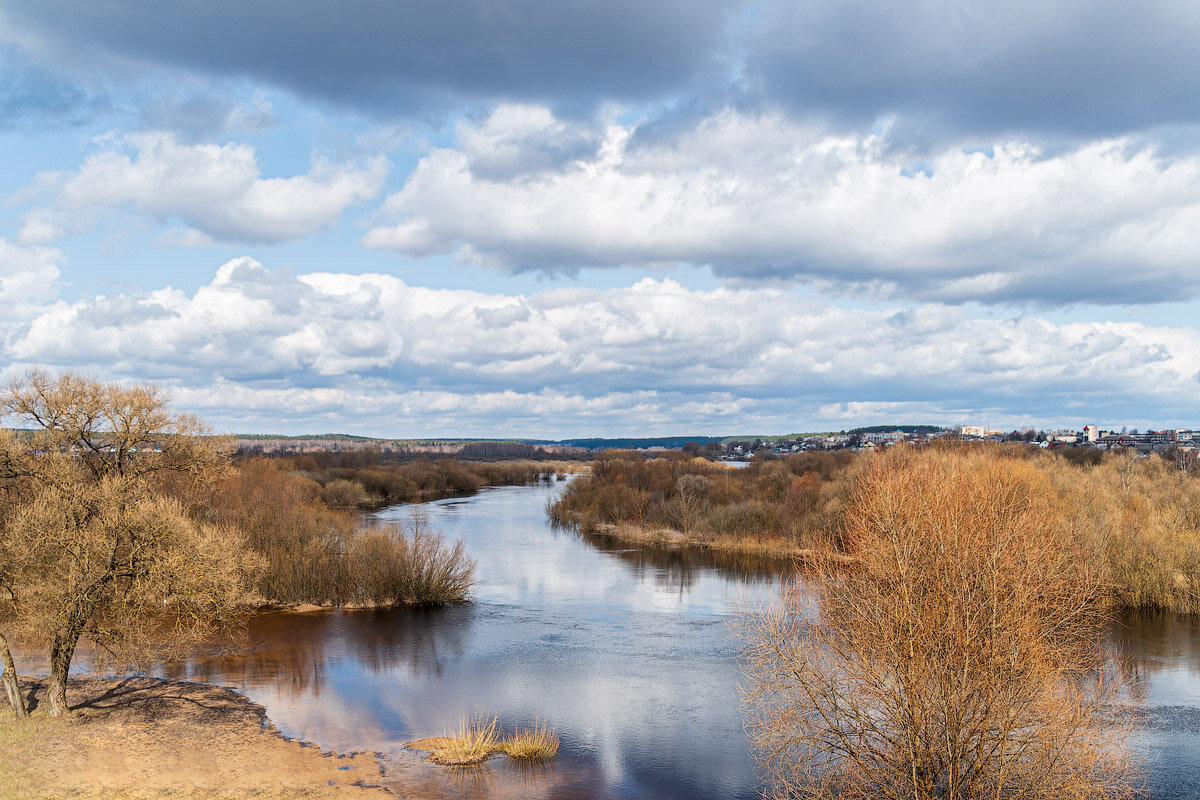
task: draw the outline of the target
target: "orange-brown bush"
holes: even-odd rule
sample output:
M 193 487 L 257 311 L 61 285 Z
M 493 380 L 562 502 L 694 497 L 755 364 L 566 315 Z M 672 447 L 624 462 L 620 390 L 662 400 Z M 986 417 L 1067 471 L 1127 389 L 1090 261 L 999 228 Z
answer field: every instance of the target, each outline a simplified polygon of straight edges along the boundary
M 801 453 L 778 461 L 756 462 L 746 469 L 732 469 L 681 453 L 663 453 L 649 459 L 637 453 L 611 451 L 597 459 L 590 474 L 574 479 L 548 511 L 555 522 L 592 530 L 604 525 L 635 525 L 641 528 L 672 527 L 692 541 L 703 543 L 716 539 L 770 545 L 775 543 L 801 547 L 828 545 L 834 536 L 832 512 L 837 508 L 841 481 L 854 462 L 849 453 Z
M 1122 797 L 1132 793 L 1132 773 L 1120 728 L 1105 711 L 1115 689 L 1108 655 L 1099 647 L 1106 619 L 1104 564 L 1097 562 L 1044 472 L 1031 462 L 963 450 L 891 453 L 872 458 L 854 479 L 844 516 L 845 539 L 859 559 L 852 569 L 824 564 L 790 586 L 781 604 L 748 615 L 745 668 L 752 740 L 776 797 L 847 798 L 1072 798 Z
M 279 471 L 279 462 L 262 458 L 244 461 L 209 494 L 193 498 L 195 515 L 244 531 L 250 550 L 262 556 L 263 565 L 256 575 L 256 589 L 263 600 L 279 604 L 387 605 L 401 603 L 438 603 L 463 601 L 470 586 L 472 566 L 460 543 L 445 545 L 440 535 L 415 522 L 404 528 L 359 528 L 358 518 L 347 510 L 328 507 L 322 498 L 330 489 L 302 476 Z
M 467 555 L 462 540 L 448 545 L 439 532 L 431 530 L 422 516 L 414 515 L 402 525 L 383 526 L 360 531 L 345 542 L 346 603 L 362 605 L 430 604 L 462 602 L 470 590 L 474 564 Z
M 1113 602 L 1120 607 L 1168 610 L 1185 613 L 1200 613 L 1200 478 L 1160 456 L 1139 457 L 1128 451 L 1110 452 L 1100 464 L 1081 471 L 1056 458 L 1042 463 L 1064 504 L 1071 508 L 1079 529 L 1109 566 Z

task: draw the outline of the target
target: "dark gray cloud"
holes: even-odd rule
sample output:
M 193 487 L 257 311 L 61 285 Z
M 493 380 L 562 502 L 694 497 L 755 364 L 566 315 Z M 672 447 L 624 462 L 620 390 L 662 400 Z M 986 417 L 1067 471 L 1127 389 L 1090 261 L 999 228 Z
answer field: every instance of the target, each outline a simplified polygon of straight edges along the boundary
M 42 58 L 94 60 L 97 56 L 181 67 L 198 73 L 248 77 L 368 111 L 394 112 L 498 96 L 552 102 L 588 102 L 602 97 L 653 98 L 687 89 L 713 66 L 724 32 L 728 9 L 741 0 L 663 0 L 649 4 L 633 0 L 614 0 L 604 3 L 557 0 L 347 0 L 295 0 L 285 4 L 224 0 L 178 3 L 142 0 L 103 4 L 84 0 L 2 1 L 0 7 L 22 42 Z
M 929 0 L 919 3 L 897 3 L 886 0 L 816 0 L 767 4 L 755 29 L 746 39 L 751 81 L 764 96 L 797 109 L 827 114 L 861 124 L 891 113 L 916 124 L 923 137 L 938 129 L 953 133 L 1035 132 L 1068 135 L 1103 135 L 1200 120 L 1200 13 L 1192 0 L 1168 0 L 1152 4 L 1086 0 L 983 2 L 976 0 Z
M 213 91 L 179 92 L 155 93 L 138 107 L 138 124 L 144 130 L 170 130 L 189 141 L 198 141 L 224 133 L 231 128 L 246 132 L 258 132 L 273 127 L 277 122 L 268 102 L 251 100 L 249 104 L 241 105 L 233 94 Z
M 1200 122 L 1200 14 L 1191 0 L 1132 5 L 1108 0 L 990 3 L 979 0 L 927 0 L 917 4 L 875 0 L 684 0 L 589 2 L 554 0 L 347 0 L 337 3 L 303 0 L 282 4 L 236 0 L 176 3 L 140 0 L 104 4 L 77 0 L 0 0 L 11 37 L 44 63 L 91 73 L 105 65 L 141 77 L 146 65 L 187 70 L 197 75 L 260 81 L 381 116 L 449 111 L 467 102 L 530 101 L 586 112 L 603 100 L 662 101 L 664 121 L 703 117 L 719 106 L 784 105 L 800 116 L 862 126 L 896 114 L 898 129 L 918 147 L 948 135 L 985 137 L 1014 133 L 1066 138 L 1113 134 Z M 168 111 L 207 120 L 214 110 L 184 105 Z M 60 92 L 60 107 L 79 107 Z

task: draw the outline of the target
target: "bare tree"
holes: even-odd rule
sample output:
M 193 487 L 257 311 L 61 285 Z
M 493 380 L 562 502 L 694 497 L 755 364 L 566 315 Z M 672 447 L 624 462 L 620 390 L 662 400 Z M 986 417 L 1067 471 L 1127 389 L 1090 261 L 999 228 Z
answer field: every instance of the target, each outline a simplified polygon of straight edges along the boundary
M 679 508 L 679 516 L 682 532 L 686 535 L 694 532 L 697 520 L 704 507 L 706 494 L 712 489 L 712 482 L 708 477 L 698 474 L 689 473 L 680 476 L 676 482 L 676 495 Z
M 845 515 L 845 537 L 857 559 L 854 565 L 819 564 L 810 575 L 793 583 L 781 603 L 748 615 L 745 663 L 752 740 L 774 797 L 951 799 L 996 798 L 1105 798 L 1129 795 L 1131 772 L 1121 728 L 1109 711 L 1118 672 L 1100 645 L 1106 619 L 1101 561 L 1085 549 L 1043 476 L 1031 465 L 982 453 L 942 452 L 880 454 L 859 476 Z
M 177 489 L 191 481 L 207 482 L 225 463 L 196 418 L 169 410 L 166 392 L 152 385 L 120 386 L 73 373 L 56 376 L 33 370 L 0 393 L 0 418 L 18 430 L 0 432 L 0 482 L 4 487 L 5 512 L 0 529 L 0 617 L 15 634 L 49 644 L 50 670 L 46 705 L 51 716 L 67 713 L 66 682 L 79 640 L 86 637 L 117 654 L 131 654 L 137 646 L 164 646 L 207 634 L 242 603 L 247 570 L 252 564 L 236 531 L 196 523 L 162 488 L 167 475 L 173 476 Z M 0 640 L 0 657 L 7 654 L 6 640 Z

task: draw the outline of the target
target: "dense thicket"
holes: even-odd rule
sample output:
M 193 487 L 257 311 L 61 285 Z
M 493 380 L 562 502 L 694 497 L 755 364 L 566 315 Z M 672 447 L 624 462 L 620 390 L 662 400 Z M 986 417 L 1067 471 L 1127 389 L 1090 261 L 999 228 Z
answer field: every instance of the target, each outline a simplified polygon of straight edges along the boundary
M 637 538 L 662 530 L 685 542 L 738 549 L 790 551 L 809 550 L 855 555 L 855 542 L 846 540 L 846 502 L 860 473 L 879 456 L 842 451 L 827 453 L 803 453 L 772 461 L 758 461 L 741 470 L 675 453 L 648 456 L 627 452 L 612 452 L 599 457 L 591 474 L 573 481 L 549 511 L 556 522 Z M 1140 456 L 1130 451 L 1105 453 L 1082 448 L 1053 452 L 1017 445 L 981 445 L 999 459 L 1025 461 L 1044 478 L 1042 492 L 1073 521 L 1073 529 L 1106 565 L 1110 597 L 1118 606 L 1200 613 L 1200 482 L 1190 460 L 1158 455 Z M 917 450 L 898 447 L 888 458 L 916 458 Z M 993 498 L 976 497 L 975 501 L 987 508 Z
M 255 574 L 255 591 L 263 601 L 280 604 L 386 605 L 400 603 L 434 603 L 462 601 L 470 588 L 471 564 L 460 543 L 448 544 L 416 516 L 403 526 L 362 526 L 360 518 L 345 508 L 331 507 L 326 500 L 327 488 L 303 474 L 284 471 L 285 462 L 260 458 L 242 462 L 207 493 L 191 496 L 192 513 L 204 520 L 242 531 L 249 549 L 260 558 L 262 566 Z

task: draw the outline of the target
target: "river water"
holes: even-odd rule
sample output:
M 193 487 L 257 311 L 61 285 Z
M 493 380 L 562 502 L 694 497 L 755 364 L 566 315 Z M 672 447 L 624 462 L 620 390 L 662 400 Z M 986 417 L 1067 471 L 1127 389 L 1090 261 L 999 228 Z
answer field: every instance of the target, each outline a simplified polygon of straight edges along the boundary
M 286 734 L 335 751 L 376 750 L 384 753 L 391 781 L 447 797 L 662 798 L 756 798 L 761 792 L 742 727 L 735 622 L 745 604 L 770 601 L 778 579 L 765 565 L 642 548 L 626 548 L 550 528 L 544 507 L 563 484 L 488 489 L 474 497 L 417 506 L 430 525 L 464 541 L 477 566 L 472 602 L 453 608 L 258 614 L 235 655 L 199 655 L 163 670 L 163 676 L 230 685 L 266 707 L 269 717 Z M 1135 741 L 1148 766 L 1148 794 L 1156 800 L 1200 797 L 1200 631 L 1195 620 L 1160 615 L 1124 619 L 1114 635 L 1137 666 L 1148 712 Z M 452 774 L 403 749 L 405 741 L 440 734 L 475 714 L 498 715 L 505 730 L 547 720 L 561 736 L 560 754 L 546 770 L 517 770 L 498 758 L 482 771 Z M 395 507 L 377 513 L 382 520 L 403 520 L 415 507 Z

